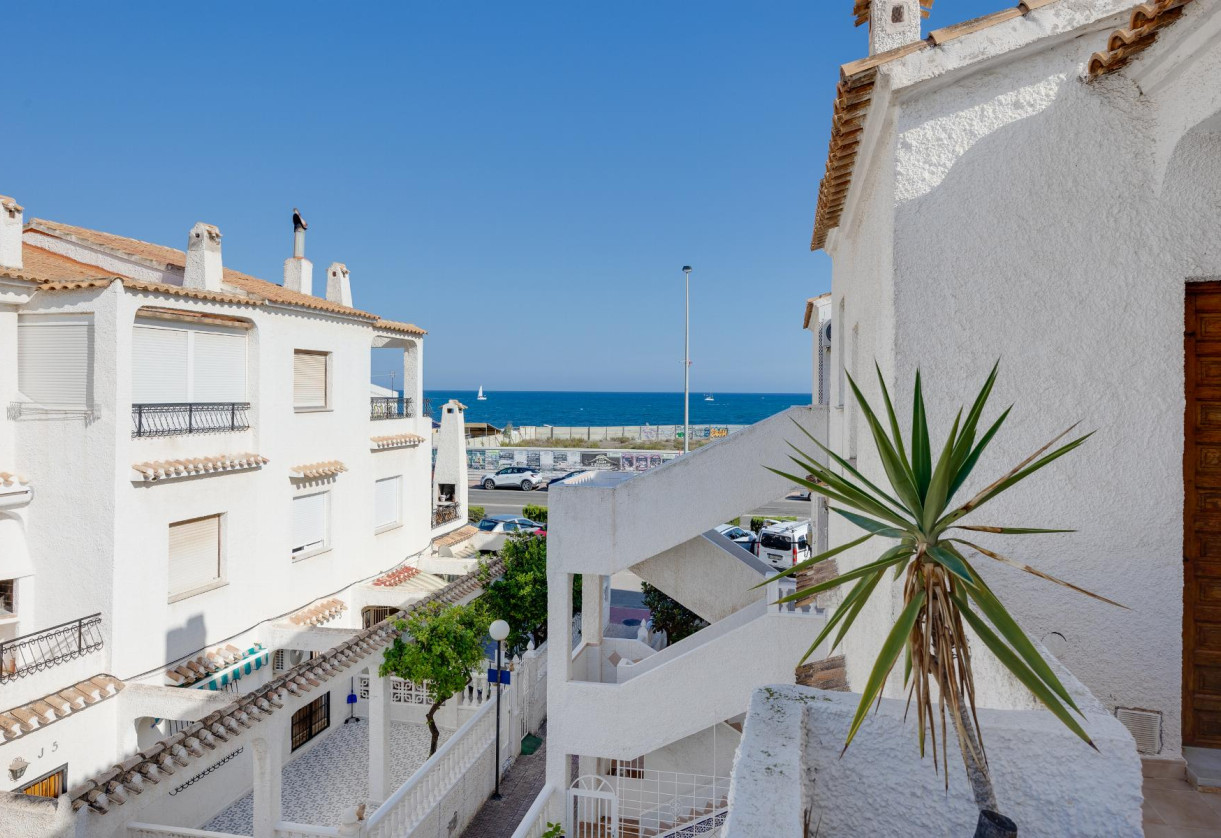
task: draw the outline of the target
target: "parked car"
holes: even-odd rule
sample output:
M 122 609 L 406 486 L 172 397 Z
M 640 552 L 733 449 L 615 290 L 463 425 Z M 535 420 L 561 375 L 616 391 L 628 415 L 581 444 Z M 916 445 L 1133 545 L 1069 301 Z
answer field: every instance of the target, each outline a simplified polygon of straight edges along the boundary
M 546 535 L 546 531 L 543 525 L 523 517 L 510 515 L 496 515 L 483 518 L 477 525 L 478 532 L 473 538 L 473 545 L 481 552 L 491 552 L 501 549 L 509 536 L 518 533 L 528 533 Z
M 576 471 L 571 471 L 561 476 L 551 479 L 547 484 L 548 488 L 553 485 L 564 481 L 568 479 L 585 473 L 585 470 L 574 470 Z
M 525 491 L 529 491 L 542 484 L 542 479 L 538 472 L 528 467 L 511 466 L 502 468 L 493 474 L 485 474 L 481 480 L 482 488 L 486 490 L 509 487 L 517 487 Z
M 773 567 L 781 570 L 786 569 L 812 556 L 811 544 L 812 540 L 811 524 L 807 519 L 797 521 L 769 522 L 760 530 L 758 556 Z
M 752 532 L 739 526 L 730 524 L 722 524 L 715 528 L 718 533 L 753 553 L 757 550 L 758 537 Z

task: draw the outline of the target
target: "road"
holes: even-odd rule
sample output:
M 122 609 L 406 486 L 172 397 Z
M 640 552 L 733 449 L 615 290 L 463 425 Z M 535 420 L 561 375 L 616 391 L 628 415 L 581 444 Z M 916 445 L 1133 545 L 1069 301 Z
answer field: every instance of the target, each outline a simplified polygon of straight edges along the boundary
M 470 487 L 468 500 L 469 506 L 483 506 L 488 514 L 507 514 L 520 515 L 525 504 L 547 506 L 548 494 L 546 490 L 537 490 L 530 492 L 508 489 L 486 490 Z M 788 498 L 776 501 L 750 513 L 753 516 L 767 517 L 784 516 L 809 517 L 811 508 L 809 502 L 790 495 Z

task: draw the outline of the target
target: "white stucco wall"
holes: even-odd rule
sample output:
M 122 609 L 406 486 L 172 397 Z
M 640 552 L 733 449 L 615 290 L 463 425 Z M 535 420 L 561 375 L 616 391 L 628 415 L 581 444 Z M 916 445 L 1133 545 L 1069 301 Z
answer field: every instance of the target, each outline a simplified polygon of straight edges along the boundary
M 997 357 L 1002 364 L 990 415 L 1015 402 L 1016 408 L 962 497 L 1000 474 L 1076 420 L 1097 434 L 1081 449 L 971 517 L 978 523 L 1077 528 L 1076 534 L 985 544 L 1131 606 L 1129 611 L 1114 608 L 981 559 L 986 577 L 1035 638 L 1064 634 L 1061 660 L 1108 706 L 1150 707 L 1164 713 L 1164 756 L 1178 754 L 1180 730 L 1182 555 L 1183 288 L 1187 281 L 1221 276 L 1221 242 L 1215 234 L 1215 208 L 1221 198 L 1221 137 L 1207 120 L 1221 110 L 1221 47 L 1215 38 L 1187 48 L 1198 27 L 1215 26 L 1215 8 L 1198 3 L 1129 69 L 1087 85 L 1079 78 L 1090 54 L 1102 46 L 1121 4 L 1063 2 L 983 33 L 884 66 L 878 88 L 903 87 L 897 105 L 870 114 L 878 149 L 856 163 L 864 178 L 832 243 L 834 311 L 846 306 L 845 331 L 859 323 L 859 365 L 880 361 L 901 415 L 910 416 L 910 386 L 919 365 L 935 435 L 944 435 L 958 405 L 969 402 Z M 849 678 L 859 684 L 889 624 L 882 600 L 848 644 Z M 1086 36 L 970 71 L 979 56 L 1036 42 L 1038 34 L 1090 22 Z M 1145 90 L 1132 78 L 1178 49 L 1183 63 Z M 862 427 L 860 462 L 867 474 L 881 475 Z M 854 537 L 850 524 L 832 520 L 831 543 Z M 847 431 L 833 410 L 832 437 L 847 451 Z M 841 557 L 841 567 L 862 562 L 876 553 L 871 547 Z

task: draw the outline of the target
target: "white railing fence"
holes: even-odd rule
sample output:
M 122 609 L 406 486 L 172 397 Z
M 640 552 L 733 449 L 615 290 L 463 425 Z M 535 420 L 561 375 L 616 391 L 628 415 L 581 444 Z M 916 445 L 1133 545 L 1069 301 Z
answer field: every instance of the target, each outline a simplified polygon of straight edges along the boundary
M 341 832 L 338 827 L 329 827 L 301 824 L 281 821 L 276 824 L 275 831 L 276 838 L 315 838 L 322 836 L 329 838 L 340 836 Z
M 127 825 L 127 838 L 234 838 L 232 834 L 203 830 L 134 822 Z
M 616 778 L 616 793 L 619 804 L 619 820 L 621 824 L 634 823 L 640 838 L 651 838 L 662 835 L 680 826 L 705 819 L 715 823 L 716 813 L 727 806 L 730 784 L 730 778 L 703 774 L 662 771 L 647 769 L 634 769 L 625 766 L 622 770 L 623 775 Z
M 547 830 L 551 822 L 559 822 L 563 819 L 559 809 L 557 796 L 558 788 L 551 784 L 546 784 L 540 791 L 531 807 L 523 817 L 512 838 L 540 838 Z

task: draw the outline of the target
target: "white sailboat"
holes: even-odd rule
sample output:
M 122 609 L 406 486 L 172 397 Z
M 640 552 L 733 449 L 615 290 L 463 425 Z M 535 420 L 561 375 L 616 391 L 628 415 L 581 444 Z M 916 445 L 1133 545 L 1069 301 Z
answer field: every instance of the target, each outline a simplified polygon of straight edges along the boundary
M 714 398 L 712 394 L 705 394 L 705 396 L 704 400 L 707 402 L 713 402 Z
M 482 386 L 479 386 L 478 391 L 476 398 L 478 400 L 486 400 L 486 396 L 484 394 Z

